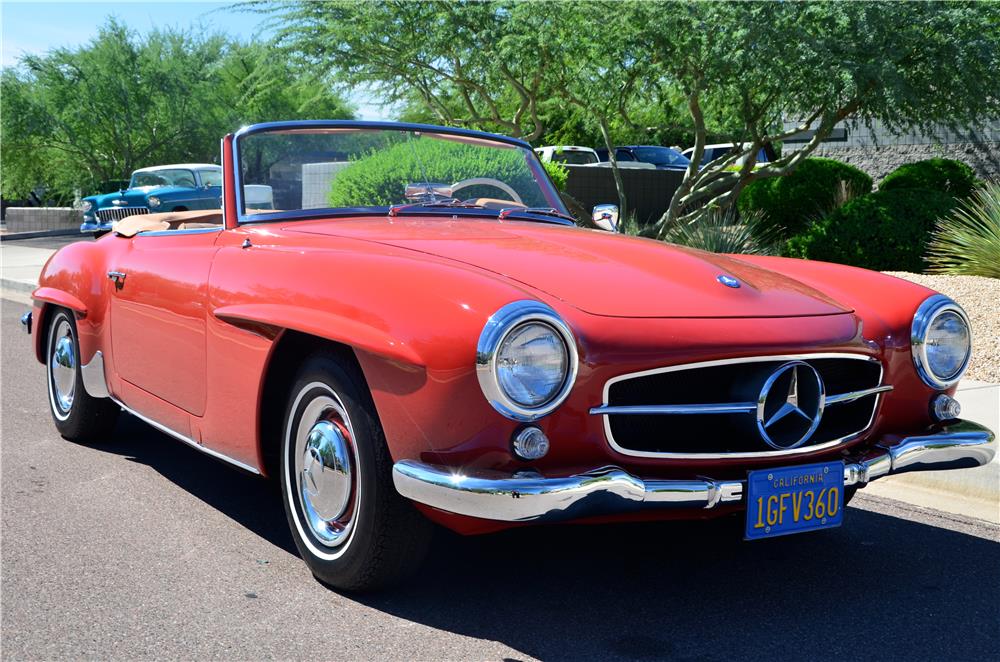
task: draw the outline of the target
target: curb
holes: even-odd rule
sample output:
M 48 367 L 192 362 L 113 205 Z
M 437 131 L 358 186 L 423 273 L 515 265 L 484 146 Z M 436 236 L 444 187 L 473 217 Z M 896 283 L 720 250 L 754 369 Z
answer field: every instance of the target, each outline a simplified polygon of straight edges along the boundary
M 33 283 L 24 281 L 7 278 L 0 278 L 0 286 L 3 290 L 26 294 L 30 294 L 38 287 L 37 283 Z
M 21 232 L 0 234 L 0 241 L 14 241 L 22 239 L 28 239 L 50 237 L 79 235 L 84 236 L 90 234 L 82 232 L 78 229 L 69 228 L 71 229 L 63 229 L 40 231 Z

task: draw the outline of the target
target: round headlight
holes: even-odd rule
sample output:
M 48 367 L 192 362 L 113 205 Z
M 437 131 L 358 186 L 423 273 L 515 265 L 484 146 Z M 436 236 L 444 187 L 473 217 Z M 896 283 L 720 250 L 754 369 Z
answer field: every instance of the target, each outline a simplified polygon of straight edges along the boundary
M 148 196 L 148 203 L 149 207 L 154 208 L 158 207 L 162 204 L 159 198 L 155 196 Z
M 90 201 L 84 200 L 81 205 L 81 209 L 85 212 L 89 211 L 93 208 L 93 204 Z
M 490 404 L 503 415 L 518 421 L 534 420 L 550 413 L 563 402 L 571 390 L 577 371 L 577 355 L 575 341 L 568 327 L 549 306 L 535 301 L 518 301 L 505 306 L 492 315 L 485 325 L 477 347 L 477 373 L 481 387 Z
M 912 355 L 917 370 L 924 382 L 935 389 L 947 389 L 959 381 L 967 368 L 971 353 L 971 334 L 968 319 L 960 306 L 944 295 L 934 295 L 923 302 L 914 316 L 911 332 Z

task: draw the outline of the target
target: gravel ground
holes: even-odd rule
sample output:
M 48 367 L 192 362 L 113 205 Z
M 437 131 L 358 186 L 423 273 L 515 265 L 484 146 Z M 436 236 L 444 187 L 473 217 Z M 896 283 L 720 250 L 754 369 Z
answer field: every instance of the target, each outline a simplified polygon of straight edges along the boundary
M 975 276 L 927 275 L 904 272 L 886 272 L 892 275 L 928 287 L 949 296 L 965 309 L 972 323 L 973 354 L 966 378 L 1000 384 L 1000 279 Z

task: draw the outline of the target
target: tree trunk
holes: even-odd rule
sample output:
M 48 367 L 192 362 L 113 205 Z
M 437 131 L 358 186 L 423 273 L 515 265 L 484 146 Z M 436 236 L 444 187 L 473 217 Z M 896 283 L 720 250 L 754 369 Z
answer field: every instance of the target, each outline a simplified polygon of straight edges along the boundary
M 605 146 L 608 150 L 609 159 L 614 178 L 619 200 L 619 222 L 618 224 L 619 232 L 625 220 L 627 212 L 627 201 L 623 182 L 612 142 L 610 136 L 606 118 L 602 116 L 599 123 Z

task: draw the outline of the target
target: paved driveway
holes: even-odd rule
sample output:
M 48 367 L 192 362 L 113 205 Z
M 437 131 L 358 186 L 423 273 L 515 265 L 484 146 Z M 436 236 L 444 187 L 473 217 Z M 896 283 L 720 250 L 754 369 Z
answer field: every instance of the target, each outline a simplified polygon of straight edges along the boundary
M 75 445 L 57 436 L 45 405 L 44 369 L 30 358 L 28 342 L 16 321 L 23 305 L 2 301 L 2 553 L 2 649 L 4 659 L 293 658 L 340 659 L 642 659 L 721 660 L 745 658 L 807 660 L 834 657 L 924 660 L 999 659 L 1000 527 L 860 495 L 839 530 L 744 544 L 731 524 L 561 528 L 523 531 L 470 540 L 443 534 L 432 559 L 414 581 L 392 592 L 359 596 L 337 594 L 314 581 L 295 553 L 273 485 L 229 468 L 124 416 L 113 437 L 93 446 Z

